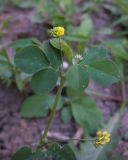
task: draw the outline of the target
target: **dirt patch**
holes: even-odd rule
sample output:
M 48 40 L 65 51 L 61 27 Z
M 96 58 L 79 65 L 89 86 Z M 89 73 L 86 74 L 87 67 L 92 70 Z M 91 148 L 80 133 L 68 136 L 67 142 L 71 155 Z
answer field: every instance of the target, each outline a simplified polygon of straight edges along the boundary
M 47 120 L 47 118 L 39 119 L 24 119 L 20 116 L 19 112 L 20 110 L 20 106 L 24 98 L 24 96 L 20 93 L 18 91 L 14 85 L 8 88 L 7 89 L 4 85 L 0 85 L 0 158 L 3 160 L 9 160 L 12 155 L 17 149 L 17 148 L 21 147 L 25 145 L 32 145 L 37 143 L 46 124 Z M 70 137 L 74 135 L 75 131 L 75 127 L 73 123 L 73 122 L 67 124 L 63 124 L 58 114 L 56 114 L 55 120 L 54 122 L 51 130 L 54 132 L 58 132 L 64 136 L 66 136 Z
M 1 11 L 0 14 L 0 25 L 4 19 L 8 19 L 9 20 L 9 24 L 8 28 L 4 30 L 4 37 L 2 39 L 2 45 L 6 48 L 8 48 L 10 56 L 11 55 L 13 55 L 13 51 L 8 46 L 11 42 L 16 40 L 22 38 L 34 37 L 39 39 L 40 40 L 46 39 L 47 35 L 46 31 L 48 28 L 47 29 L 45 28 L 49 26 L 45 26 L 44 24 L 34 23 L 31 21 L 32 16 L 34 16 L 35 12 L 33 9 L 19 9 L 12 7 L 8 7 Z

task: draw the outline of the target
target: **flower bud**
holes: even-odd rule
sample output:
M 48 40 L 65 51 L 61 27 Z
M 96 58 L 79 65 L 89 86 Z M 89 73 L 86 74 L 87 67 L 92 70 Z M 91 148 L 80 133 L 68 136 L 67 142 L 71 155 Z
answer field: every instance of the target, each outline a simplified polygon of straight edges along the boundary
M 54 27 L 51 31 L 51 36 L 56 37 L 54 38 L 64 36 L 65 29 L 63 27 L 57 26 L 59 27 Z

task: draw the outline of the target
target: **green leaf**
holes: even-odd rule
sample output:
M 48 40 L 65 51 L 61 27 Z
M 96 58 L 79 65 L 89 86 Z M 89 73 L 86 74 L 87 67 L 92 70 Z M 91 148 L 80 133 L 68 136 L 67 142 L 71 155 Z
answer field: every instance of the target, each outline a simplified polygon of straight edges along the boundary
M 127 53 L 128 46 L 127 48 L 128 44 L 128 41 L 124 40 L 126 39 L 119 39 L 117 40 L 113 40 L 105 41 L 104 43 L 107 47 L 111 49 L 111 51 L 113 54 L 114 55 L 117 57 L 122 58 L 120 59 L 128 60 L 128 51 Z
M 65 145 L 62 147 L 60 147 L 60 145 L 56 143 L 53 143 L 55 144 L 51 144 L 53 145 L 49 147 L 47 151 L 42 151 L 34 153 L 32 159 L 33 157 L 33 160 L 39 159 L 44 160 L 55 160 L 53 159 L 58 160 L 76 160 L 75 154 L 74 153 L 71 148 L 67 145 Z
M 24 91 L 23 90 L 25 86 L 25 84 L 27 84 L 30 80 L 31 76 L 23 72 L 19 73 L 18 72 L 15 76 L 15 82 L 17 86 L 20 91 Z
M 72 116 L 71 108 L 70 107 L 66 107 L 62 109 L 61 114 L 61 118 L 65 124 L 66 123 L 67 123 L 71 120 Z
M 43 151 L 39 150 L 41 151 L 34 152 L 31 158 L 27 160 L 48 160 L 47 157 L 47 153 Z
M 59 67 L 61 64 L 61 58 L 60 51 L 52 46 L 49 42 L 50 41 L 46 41 L 44 42 L 43 43 L 43 47 L 42 48 L 44 53 L 49 61 L 51 66 L 55 68 Z
M 0 52 L 0 61 L 8 62 L 8 57 L 7 53 L 5 49 L 1 49 Z
M 89 80 L 89 75 L 86 68 L 77 64 L 72 66 L 71 66 L 67 73 L 66 77 L 67 83 L 67 85 L 69 88 L 70 89 L 74 92 L 78 94 L 82 93 L 87 86 L 88 86 Z
M 83 42 L 85 46 L 85 43 L 88 39 L 83 36 L 75 35 L 67 35 L 69 36 L 65 36 L 64 39 L 72 42 L 77 42 L 82 43 Z
M 99 109 L 96 105 L 96 104 L 93 100 L 88 98 L 89 97 L 85 97 L 81 98 L 77 101 L 73 103 L 72 104 L 72 109 L 73 115 L 76 121 L 84 130 L 86 134 L 88 133 L 92 134 L 90 133 L 95 133 L 98 128 L 102 127 L 103 121 L 102 114 Z
M 62 154 L 62 158 L 63 156 L 65 160 L 76 160 L 76 158 L 74 152 L 72 150 L 69 146 L 70 145 L 64 145 L 61 151 L 60 152 L 61 156 Z
M 62 51 L 67 59 L 69 63 L 72 63 L 73 56 L 73 52 L 69 45 L 63 40 L 61 39 L 59 44 L 59 38 L 54 38 L 50 40 L 50 44 L 55 48 L 61 50 L 62 50 Z M 61 43 L 61 48 L 60 46 Z
M 86 41 L 87 36 L 88 37 L 91 36 L 91 35 L 93 28 L 92 20 L 91 20 L 90 16 L 86 16 L 85 18 L 80 25 L 80 26 L 77 27 L 71 26 L 68 27 L 68 31 L 67 31 L 71 38 L 73 35 L 73 37 L 75 36 L 78 37 L 76 36 L 80 37 L 84 37 Z
M 57 144 L 53 144 L 50 148 L 47 153 L 48 153 L 48 156 L 49 158 L 52 157 L 52 159 L 59 160 L 76 160 L 75 154 L 74 153 L 71 148 L 67 145 L 64 145 L 61 149 L 60 146 Z
M 31 118 L 37 117 L 36 118 L 40 117 L 44 117 L 47 116 L 49 109 L 52 105 L 51 97 L 48 95 L 33 95 L 35 96 L 28 97 L 24 102 L 22 105 L 21 111 L 21 115 L 24 117 Z
M 86 53 L 83 55 L 83 60 L 79 63 L 81 64 L 85 65 L 84 64 L 88 65 L 94 62 L 99 62 L 103 60 L 105 60 L 109 58 L 109 54 L 107 49 L 105 47 L 101 46 L 95 46 L 93 47 L 88 49 Z
M 36 46 L 31 46 L 27 47 L 23 49 L 19 50 L 15 56 L 15 61 L 16 65 L 22 69 L 22 71 L 26 72 L 27 73 L 34 73 L 40 70 L 48 67 L 49 65 L 49 64 L 44 54 L 41 50 L 41 49 Z
M 17 151 L 13 156 L 11 160 L 39 160 L 39 159 L 43 160 L 47 160 L 46 157 L 46 153 L 41 151 L 33 152 L 32 153 L 32 149 L 28 147 L 23 147 Z
M 119 71 L 117 65 L 111 61 L 100 61 L 102 62 L 98 62 L 90 64 L 89 68 L 88 66 L 88 71 L 90 74 L 93 80 L 94 80 L 98 83 L 102 85 L 109 85 L 114 83 L 118 81 L 119 81 Z
M 32 96 L 27 98 L 22 105 L 21 112 L 20 112 L 23 117 L 30 118 L 36 118 L 43 117 L 47 116 L 47 115 L 49 111 L 53 105 L 55 98 L 55 96 L 51 95 L 34 95 Z M 60 108 L 62 106 L 62 102 L 60 98 L 57 108 Z
M 111 136 L 111 140 L 110 143 L 107 144 L 102 147 L 98 148 L 95 148 L 93 144 L 91 142 L 87 142 L 82 144 L 81 143 L 80 150 L 77 148 L 72 144 L 70 145 L 73 147 L 71 147 L 75 153 L 78 160 L 92 160 L 90 159 L 95 160 L 111 160 L 116 159 L 114 155 L 113 156 L 112 152 L 117 145 L 118 141 L 119 143 L 119 138 L 118 133 L 117 133 L 121 118 L 121 110 L 115 114 L 110 120 L 108 124 L 104 127 L 104 130 L 109 132 Z M 119 158 L 120 155 L 117 155 L 117 157 L 121 160 L 123 160 L 123 157 L 121 157 Z
M 86 54 L 84 54 L 83 59 L 80 63 L 80 65 L 85 66 L 87 67 L 87 71 L 88 71 L 92 79 L 96 81 L 98 83 L 102 85 L 109 85 L 118 81 L 119 79 L 119 70 L 117 66 L 109 57 L 109 53 L 107 49 L 103 47 L 99 46 L 100 47 L 93 47 L 88 50 Z
M 35 39 L 29 38 L 25 38 L 23 39 L 19 39 L 11 43 L 10 46 L 11 47 L 16 49 L 20 49 L 25 48 L 29 46 L 32 46 L 33 44 L 33 40 Z
M 59 160 L 76 160 L 75 154 L 74 153 L 71 148 L 67 145 L 65 145 L 62 147 L 61 147 L 57 144 L 52 144 L 52 146 L 45 151 L 39 151 L 32 153 L 32 152 L 31 148 L 25 147 L 22 148 L 15 153 L 11 160 L 39 160 L 37 159 L 44 160 L 54 160 L 52 159 Z
M 32 160 L 32 157 L 31 159 L 32 155 L 32 151 L 31 148 L 27 147 L 22 147 L 24 148 L 19 149 L 13 156 L 11 160 Z
M 53 158 L 51 159 L 60 160 L 61 160 L 62 156 L 60 154 L 60 149 L 61 151 L 59 144 L 56 143 L 52 144 L 52 147 L 51 145 L 47 152 L 47 159 L 51 157 Z
M 43 70 L 42 70 L 33 75 L 32 79 L 31 84 L 32 89 L 36 92 L 34 93 L 41 94 L 46 94 L 50 92 L 55 86 L 58 78 L 58 76 L 57 72 L 53 69 L 52 68 L 48 68 Z
M 0 73 L 1 79 L 5 79 L 5 80 L 12 77 L 13 75 L 13 73 L 11 65 L 9 61 L 9 58 L 5 49 L 1 49 L 3 50 L 0 50 Z

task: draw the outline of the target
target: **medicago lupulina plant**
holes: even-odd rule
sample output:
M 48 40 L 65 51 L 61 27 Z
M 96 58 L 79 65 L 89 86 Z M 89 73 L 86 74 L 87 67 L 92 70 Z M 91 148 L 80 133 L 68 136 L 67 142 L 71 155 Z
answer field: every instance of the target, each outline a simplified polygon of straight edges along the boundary
M 35 115 L 37 112 L 37 108 L 36 104 L 38 101 L 42 101 L 41 106 L 47 98 L 49 102 L 51 98 L 51 94 L 57 83 L 57 91 L 54 97 L 52 103 L 51 111 L 46 127 L 42 136 L 34 152 L 30 147 L 24 147 L 17 151 L 12 158 L 12 160 L 32 160 L 38 159 L 47 160 L 51 159 L 62 160 L 75 160 L 76 158 L 74 153 L 68 144 L 64 145 L 60 147 L 58 140 L 49 141 L 47 137 L 50 128 L 60 100 L 62 97 L 63 91 L 66 87 L 66 94 L 69 98 L 73 105 L 72 108 L 75 120 L 79 124 L 84 128 L 88 135 L 93 132 L 97 132 L 96 133 L 96 137 L 91 139 L 85 138 L 80 141 L 88 141 L 92 142 L 95 146 L 97 148 L 106 144 L 110 141 L 110 133 L 106 131 L 95 131 L 101 126 L 97 123 L 98 119 L 101 115 L 95 108 L 91 107 L 87 109 L 87 113 L 90 117 L 89 122 L 84 121 L 85 123 L 81 123 L 82 115 L 84 111 L 86 112 L 81 105 L 85 103 L 86 99 L 83 94 L 89 83 L 89 80 L 92 79 L 100 84 L 105 85 L 109 85 L 118 81 L 119 79 L 118 67 L 111 59 L 109 53 L 107 49 L 101 46 L 95 46 L 88 49 L 86 53 L 79 55 L 75 54 L 71 47 L 61 38 L 65 35 L 65 31 L 63 27 L 54 27 L 51 31 L 51 39 L 43 42 L 43 43 L 35 39 L 29 39 L 28 43 L 24 43 L 24 45 L 17 45 L 17 52 L 15 56 L 15 64 L 24 72 L 32 76 L 31 81 L 31 88 L 36 94 L 29 99 L 24 101 L 24 107 L 28 109 L 27 107 L 29 106 L 29 115 L 31 118 L 31 105 L 35 104 L 34 109 Z M 65 139 L 64 142 L 72 141 L 75 139 Z M 65 69 L 64 65 L 65 60 L 68 64 Z M 93 124 L 91 127 L 90 125 L 91 120 Z M 88 104 L 92 104 L 88 99 Z M 41 114 L 42 110 L 41 109 L 39 114 Z M 80 98 L 82 94 L 83 98 Z M 82 112 L 78 112 L 78 110 L 82 111 Z M 42 98 L 42 94 L 44 98 Z M 95 110 L 93 113 L 93 109 Z M 81 113 L 81 115 L 77 115 Z

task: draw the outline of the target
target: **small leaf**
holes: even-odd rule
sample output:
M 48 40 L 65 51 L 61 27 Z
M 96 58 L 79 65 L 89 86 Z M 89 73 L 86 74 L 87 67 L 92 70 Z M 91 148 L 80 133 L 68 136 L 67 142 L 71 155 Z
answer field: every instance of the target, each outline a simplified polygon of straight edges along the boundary
M 27 147 L 22 147 L 24 148 L 19 149 L 13 156 L 11 160 L 33 160 L 31 159 L 32 155 L 32 151 L 31 148 Z
M 82 66 L 78 65 L 74 65 L 70 67 L 69 71 L 68 71 L 66 76 L 67 82 L 67 86 L 73 91 L 78 94 L 79 94 L 84 91 L 84 89 L 88 86 L 89 80 L 89 75 L 86 68 Z
M 5 80 L 12 77 L 13 75 L 13 73 L 11 65 L 9 61 L 9 58 L 5 49 L 1 49 L 3 50 L 0 50 L 0 73 L 1 79 L 4 79 Z
M 34 73 L 44 68 L 46 68 L 50 65 L 49 64 L 43 52 L 36 46 L 31 46 L 27 47 L 21 50 L 19 50 L 15 56 L 15 61 L 16 65 L 20 67 L 22 70 L 23 71 L 27 73 Z
M 94 62 L 97 62 L 108 59 L 109 57 L 108 50 L 105 48 L 101 46 L 96 46 L 94 47 L 93 47 L 89 49 L 88 50 L 85 54 L 84 53 L 83 59 L 80 64 L 87 64 L 85 65 L 89 64 L 88 65 Z
M 86 134 L 89 133 L 95 133 L 97 129 L 101 127 L 103 123 L 103 119 L 102 114 L 99 109 L 96 105 L 96 103 L 90 99 L 86 97 L 82 97 L 84 98 L 81 98 L 77 101 L 73 103 L 72 104 L 72 109 L 73 115 L 77 123 L 84 129 Z
M 28 83 L 30 80 L 30 75 L 27 74 L 23 72 L 19 73 L 18 75 L 18 72 L 15 76 L 15 82 L 17 86 L 20 91 L 23 91 L 24 88 L 26 83 Z
M 43 117 L 47 116 L 48 113 L 50 108 L 52 107 L 54 102 L 55 96 L 51 95 L 34 95 L 32 96 L 27 98 L 22 105 L 21 111 L 21 115 L 24 117 L 30 118 L 34 118 L 37 117 L 35 118 Z M 57 108 L 60 108 L 62 105 L 62 101 L 60 100 L 58 105 Z
M 67 107 L 66 107 L 62 109 L 61 114 L 61 118 L 65 124 L 66 123 L 67 123 L 71 120 L 72 116 L 71 108 Z
M 28 46 L 32 46 L 33 45 L 33 41 L 34 39 L 29 38 L 25 38 L 23 39 L 19 39 L 14 42 L 13 41 L 10 45 L 10 47 L 17 49 L 22 49 L 28 47 Z
M 116 65 L 116 64 L 111 61 L 100 61 L 102 62 L 98 62 L 90 64 L 89 68 L 88 66 L 88 71 L 90 74 L 93 80 L 94 80 L 98 83 L 102 85 L 109 85 L 114 83 L 118 81 L 119 81 L 118 74 L 119 76 L 119 71 L 117 66 Z
M 52 46 L 53 45 L 50 45 L 49 41 L 45 41 L 44 43 L 43 41 L 43 47 L 42 48 L 44 53 L 49 61 L 51 66 L 56 68 L 60 66 L 61 64 L 61 60 L 60 51 Z
M 73 151 L 69 146 L 70 145 L 64 145 L 61 151 L 60 152 L 61 156 L 62 154 L 62 158 L 63 156 L 65 160 L 76 160 L 76 159 L 75 155 Z
M 89 36 L 90 36 L 93 29 L 93 26 L 92 21 L 90 17 L 91 16 L 86 16 L 85 18 L 80 25 L 80 26 L 77 27 L 71 26 L 68 27 L 68 31 L 67 31 L 70 37 L 83 37 L 85 41 Z
M 50 44 L 55 48 L 59 50 L 63 50 L 62 51 L 69 62 L 72 63 L 73 56 L 73 52 L 69 45 L 63 40 L 61 39 L 59 44 L 59 39 L 58 38 L 54 38 L 50 40 Z M 61 48 L 60 46 L 61 43 Z
M 52 159 L 59 160 L 76 160 L 75 154 L 74 153 L 71 148 L 67 145 L 64 145 L 61 149 L 60 146 L 57 144 L 53 144 L 48 151 L 48 154 L 49 158 L 52 157 Z
M 41 94 L 46 94 L 50 92 L 55 86 L 58 78 L 58 75 L 56 71 L 55 73 L 55 70 L 51 68 L 47 68 L 47 69 L 42 70 L 33 75 L 32 79 L 31 84 L 32 89 L 36 92 L 34 93 Z
M 86 54 L 84 54 L 82 61 L 81 60 L 80 65 L 85 66 L 87 66 L 87 70 L 93 80 L 94 80 L 98 83 L 102 85 L 109 85 L 118 81 L 119 79 L 119 70 L 116 64 L 109 58 L 109 54 L 108 50 L 103 47 L 99 46 L 100 47 L 93 47 L 88 50 Z
M 127 48 L 128 44 L 128 40 L 127 42 L 125 39 L 122 39 L 118 40 L 113 40 L 105 41 L 104 43 L 107 47 L 111 49 L 111 51 L 115 56 L 125 60 L 128 60 L 128 51 L 127 53 L 128 46 Z
M 32 152 L 31 148 L 25 147 L 22 148 L 15 153 L 11 160 L 35 160 L 39 159 L 44 160 L 54 160 L 52 159 L 59 160 L 76 160 L 75 154 L 74 153 L 71 148 L 67 145 L 65 145 L 62 147 L 58 146 L 60 145 L 58 144 L 54 143 L 56 144 L 52 144 L 52 146 L 45 151 L 39 151 L 32 153 Z
M 48 96 L 44 95 L 36 95 L 32 96 L 26 99 L 22 105 L 21 111 L 21 115 L 24 117 L 30 118 L 39 117 L 43 117 L 47 116 L 48 112 L 48 110 L 52 105 L 51 97 L 47 95 Z
M 0 52 L 0 61 L 8 62 L 9 59 L 8 58 L 7 51 L 5 49 L 1 49 Z
M 55 154 L 59 153 L 61 148 L 60 148 L 59 144 L 55 143 L 53 143 L 51 147 L 50 145 L 50 149 L 49 147 L 48 151 L 50 154 L 54 154 L 55 152 Z
M 83 42 L 85 46 L 85 43 L 88 39 L 86 37 L 77 35 L 67 35 L 69 36 L 65 36 L 65 40 L 67 40 L 73 42 L 77 42 L 82 43 Z

